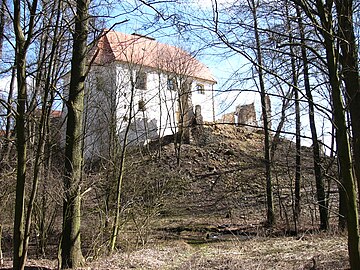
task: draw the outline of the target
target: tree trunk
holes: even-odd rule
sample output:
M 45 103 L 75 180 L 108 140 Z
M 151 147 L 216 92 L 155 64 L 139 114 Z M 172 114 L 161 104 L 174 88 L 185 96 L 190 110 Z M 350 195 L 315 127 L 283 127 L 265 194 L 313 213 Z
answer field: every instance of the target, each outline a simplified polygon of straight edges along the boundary
M 4 36 L 5 20 L 6 4 L 6 0 L 2 0 L 1 2 L 0 13 L 0 58 L 2 57 L 3 47 Z
M 262 108 L 262 115 L 264 130 L 264 156 L 266 175 L 266 187 L 267 209 L 267 225 L 271 227 L 275 224 L 275 219 L 273 197 L 273 191 L 271 175 L 270 149 L 269 130 L 268 108 L 266 100 L 268 98 L 266 95 L 265 86 L 263 76 L 263 72 L 262 55 L 260 39 L 258 30 L 257 13 L 257 7 L 254 0 L 251 0 L 249 4 L 251 8 L 254 21 L 254 28 L 256 45 L 257 59 L 260 89 L 261 102 Z
M 351 269 L 359 269 L 360 265 L 359 236 L 358 227 L 358 213 L 357 208 L 355 184 L 353 176 L 350 147 L 347 135 L 346 121 L 341 96 L 341 92 L 339 87 L 335 88 L 332 87 L 333 102 L 334 108 L 334 119 L 337 129 L 336 136 L 336 140 L 338 147 L 338 157 L 342 181 L 346 194 L 346 212 L 348 235 L 348 246 Z
M 339 212 L 338 225 L 338 229 L 341 231 L 345 231 L 346 227 L 346 204 L 347 204 L 346 199 L 346 193 L 343 184 L 342 185 L 343 182 L 341 178 L 342 173 L 341 172 L 340 167 L 338 164 L 338 168 L 339 172 L 338 173 L 340 177 L 340 183 L 338 183 L 339 197 Z M 339 161 L 338 159 L 338 163 L 340 163 Z
M 353 0 L 347 0 L 339 1 L 335 1 L 339 26 L 338 34 L 340 38 L 340 46 L 342 54 L 340 61 L 342 68 L 343 79 L 345 84 L 345 89 L 347 96 L 347 107 L 349 108 L 351 121 L 352 139 L 354 162 L 354 170 L 357 181 L 358 187 L 360 187 L 360 112 L 359 106 L 360 102 L 360 84 L 358 60 L 358 49 L 354 32 L 353 17 Z M 360 193 L 358 193 L 359 198 L 360 200 Z
M 296 64 L 296 57 L 292 44 L 290 47 L 291 62 L 293 90 L 295 101 L 295 120 L 296 152 L 295 169 L 294 200 L 293 209 L 295 233 L 298 234 L 298 229 L 300 224 L 301 204 L 301 195 L 300 191 L 301 185 L 301 138 L 300 134 L 301 130 L 301 124 L 300 103 L 298 85 L 298 76 L 299 68 Z M 291 26 L 290 16 L 288 8 L 290 3 L 287 0 L 286 5 L 286 11 L 288 27 L 289 35 L 289 43 L 293 44 L 294 41 L 292 33 L 293 28 Z
M 24 217 L 25 191 L 26 169 L 26 152 L 27 146 L 25 122 L 26 118 L 25 114 L 26 110 L 27 88 L 26 90 L 26 55 L 25 38 L 21 28 L 21 18 L 20 11 L 21 5 L 19 0 L 14 1 L 14 26 L 16 38 L 16 55 L 15 60 L 17 76 L 17 87 L 18 91 L 17 96 L 16 134 L 17 162 L 16 200 L 15 203 L 15 211 L 13 235 L 14 239 L 13 246 L 13 269 L 24 269 L 24 265 L 21 265 L 21 259 L 24 254 L 23 244 L 24 236 Z
M 1 242 L 2 244 L 2 224 L 0 224 L 0 266 L 2 266 L 4 262 L 3 258 L 2 247 Z
M 81 206 L 80 189 L 82 166 L 82 133 L 83 129 L 82 125 L 84 104 L 84 84 L 86 73 L 87 38 L 88 30 L 88 0 L 77 0 L 76 3 L 75 31 L 73 35 L 73 48 L 71 64 L 71 73 L 69 95 L 67 103 L 68 115 L 66 132 L 65 163 L 64 188 L 65 190 L 63 206 L 63 232 L 61 242 L 61 268 L 76 268 L 82 265 L 84 260 L 82 254 L 81 248 L 80 229 Z
M 306 95 L 308 100 L 309 106 L 309 121 L 312 140 L 313 146 L 313 155 L 315 178 L 316 184 L 317 202 L 319 206 L 320 220 L 320 230 L 327 230 L 329 225 L 328 222 L 328 213 L 326 200 L 325 191 L 323 180 L 323 175 L 321 169 L 321 165 L 320 150 L 317 133 L 315 119 L 315 112 L 312 94 L 310 85 L 309 72 L 308 61 L 307 54 L 305 46 L 305 39 L 304 28 L 301 17 L 301 13 L 299 7 L 297 7 L 298 24 L 299 26 L 301 42 L 302 45 L 301 48 L 302 59 L 304 67 L 304 80 Z
M 112 234 L 110 238 L 110 245 L 109 250 L 110 254 L 114 252 L 116 244 L 119 228 L 121 204 L 122 186 L 125 167 L 125 163 L 127 148 L 128 140 L 128 133 L 129 135 L 132 119 L 134 118 L 133 114 L 133 110 L 135 94 L 135 81 L 131 76 L 131 94 L 130 98 L 129 111 L 128 122 L 125 131 L 120 155 L 119 174 L 117 178 L 116 201 L 116 208 L 114 221 L 112 230 Z
M 300 193 L 301 185 L 301 139 L 300 135 L 301 127 L 301 120 L 299 98 L 299 94 L 297 89 L 295 89 L 295 107 L 296 129 L 296 158 L 295 179 L 295 203 L 294 208 L 295 230 L 297 234 L 297 232 L 300 224 L 301 206 L 301 191 Z
M 345 112 L 343 104 L 340 86 L 340 81 L 338 73 L 337 56 L 335 48 L 334 34 L 332 29 L 332 16 L 331 11 L 324 7 L 321 1 L 317 1 L 317 8 L 322 27 L 321 33 L 324 39 L 328 72 L 330 81 L 333 106 L 333 113 L 336 130 L 336 140 L 338 153 L 338 157 L 341 175 L 342 183 L 344 187 L 346 195 L 346 205 L 348 237 L 348 245 L 349 257 L 351 269 L 359 269 L 360 265 L 360 259 L 358 221 L 358 215 L 356 197 L 355 183 L 353 175 L 352 161 L 351 156 L 349 140 L 348 139 Z
M 1 158 L 2 164 L 4 164 L 5 165 L 9 158 L 10 153 L 12 148 L 11 140 L 12 132 L 11 127 L 12 129 L 12 123 L 13 113 L 12 108 L 14 88 L 16 77 L 16 69 L 12 67 L 11 79 L 9 87 L 8 98 L 7 98 L 6 119 L 5 142 L 3 154 Z

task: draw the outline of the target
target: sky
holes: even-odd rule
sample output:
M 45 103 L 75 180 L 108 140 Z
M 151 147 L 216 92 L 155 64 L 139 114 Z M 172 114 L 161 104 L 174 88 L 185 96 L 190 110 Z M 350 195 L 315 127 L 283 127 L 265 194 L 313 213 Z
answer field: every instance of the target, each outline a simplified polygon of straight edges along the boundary
M 152 9 L 148 7 L 141 8 L 136 12 L 132 14 L 126 11 L 140 2 L 136 0 L 122 1 L 123 10 L 118 9 L 112 10 L 121 16 L 115 16 L 113 20 L 109 21 L 107 27 L 117 22 L 127 19 L 127 22 L 117 26 L 116 30 L 127 33 L 137 32 L 141 34 L 149 35 L 161 42 L 183 47 L 189 51 L 196 51 L 198 59 L 208 66 L 216 78 L 218 83 L 214 88 L 219 91 L 216 97 L 218 106 L 216 107 L 217 118 L 220 118 L 222 114 L 235 111 L 236 106 L 255 102 L 258 120 L 261 118 L 260 107 L 260 97 L 258 93 L 243 91 L 226 91 L 229 89 L 247 89 L 256 90 L 254 79 L 239 83 L 239 79 L 251 76 L 249 63 L 240 55 L 235 53 L 229 54 L 229 50 L 224 49 L 223 46 L 211 47 L 206 47 L 206 43 L 211 40 L 211 36 L 203 29 L 193 29 L 195 34 L 191 31 L 187 32 L 186 25 L 179 24 L 177 28 L 172 25 L 172 18 L 164 22 L 156 16 L 156 12 Z M 213 0 L 183 0 L 181 8 L 184 8 L 186 12 L 197 11 L 203 10 L 202 17 L 205 13 L 210 19 L 212 15 L 211 10 Z M 9 86 L 9 78 L 2 78 L 0 81 L 0 91 L 4 91 Z M 235 0 L 219 0 L 217 4 L 221 5 L 225 4 L 228 5 Z M 276 115 L 279 108 L 279 104 L 275 99 L 273 105 L 274 114 Z M 306 117 L 303 116 L 304 129 L 304 133 L 308 133 L 306 126 Z M 180 8 L 178 7 L 169 7 L 164 12 L 173 15 L 171 8 Z M 186 18 L 179 18 L 177 22 L 186 21 Z M 322 119 L 318 119 L 319 125 L 322 125 Z M 154 6 L 161 11 L 161 7 L 156 5 Z M 181 27 L 185 27 L 183 32 Z M 306 111 L 303 112 L 305 116 Z

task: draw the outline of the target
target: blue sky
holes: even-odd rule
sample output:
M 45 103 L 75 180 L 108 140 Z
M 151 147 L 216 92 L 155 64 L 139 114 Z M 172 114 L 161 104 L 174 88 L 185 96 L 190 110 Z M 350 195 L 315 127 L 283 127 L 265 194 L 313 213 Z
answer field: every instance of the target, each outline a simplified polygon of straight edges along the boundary
M 131 33 L 135 32 L 153 37 L 162 42 L 181 47 L 191 52 L 196 52 L 196 57 L 206 65 L 208 66 L 216 78 L 218 83 L 214 88 L 219 91 L 217 99 L 219 105 L 216 110 L 219 119 L 222 113 L 234 111 L 236 106 L 255 102 L 258 113 L 258 121 L 260 117 L 260 99 L 258 93 L 243 91 L 227 91 L 230 89 L 248 89 L 256 91 L 255 81 L 252 79 L 245 79 L 253 76 L 249 62 L 240 55 L 232 52 L 218 44 L 217 46 L 206 46 L 213 41 L 213 36 L 207 31 L 201 28 L 195 21 L 190 23 L 195 25 L 188 29 L 186 23 L 188 18 L 184 17 L 170 17 L 175 15 L 180 16 L 180 14 L 176 13 L 176 9 L 181 8 L 184 12 L 191 13 L 198 12 L 197 17 L 205 17 L 211 19 L 212 14 L 211 9 L 212 0 L 182 1 L 176 6 L 170 4 L 163 10 L 164 5 L 156 5 L 155 7 L 162 11 L 167 20 L 163 21 L 152 8 L 140 6 L 139 1 L 135 0 L 122 1 L 115 9 L 108 9 L 115 15 L 113 20 L 108 20 L 106 27 L 110 27 L 115 23 L 126 20 L 127 22 L 116 26 L 115 30 L 127 33 Z M 9 85 L 9 78 L 0 79 L 0 91 Z M 308 134 L 306 115 L 306 110 L 303 110 L 303 117 L 304 133 Z M 273 111 L 276 116 L 280 104 L 273 98 Z M 322 117 L 318 117 L 319 128 L 324 125 Z M 222 4 L 233 1 L 220 0 L 219 3 Z M 135 12 L 127 12 L 135 7 L 139 8 Z

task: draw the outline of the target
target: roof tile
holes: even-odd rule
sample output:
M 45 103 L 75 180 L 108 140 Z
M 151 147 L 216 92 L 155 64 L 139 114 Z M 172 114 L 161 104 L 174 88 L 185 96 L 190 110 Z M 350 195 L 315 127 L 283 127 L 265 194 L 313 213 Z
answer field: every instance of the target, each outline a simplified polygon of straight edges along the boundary
M 110 30 L 108 31 L 102 36 L 97 45 L 99 50 L 95 60 L 95 64 L 104 64 L 116 61 L 154 68 L 171 73 L 179 74 L 204 80 L 212 83 L 216 83 L 215 79 L 208 68 L 202 63 L 187 52 L 180 48 L 158 42 L 154 39 L 135 34 L 131 35 Z

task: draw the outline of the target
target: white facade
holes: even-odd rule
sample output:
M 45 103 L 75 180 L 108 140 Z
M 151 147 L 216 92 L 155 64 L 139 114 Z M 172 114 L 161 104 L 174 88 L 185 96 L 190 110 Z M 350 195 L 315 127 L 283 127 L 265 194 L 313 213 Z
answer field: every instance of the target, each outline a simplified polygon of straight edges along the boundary
M 193 111 L 196 105 L 200 105 L 204 121 L 213 121 L 214 117 L 213 88 L 214 83 L 194 78 L 174 75 L 147 67 L 141 67 L 127 63 L 113 63 L 105 66 L 94 66 L 89 75 L 86 90 L 85 129 L 85 157 L 103 156 L 111 150 L 111 131 L 118 135 L 122 142 L 125 137 L 125 133 L 128 127 L 127 141 L 129 145 L 143 144 L 151 140 L 168 135 L 176 134 L 178 130 L 179 116 L 179 92 L 172 83 L 179 84 L 180 80 L 186 80 L 190 86 L 189 105 L 188 110 Z M 145 89 L 140 89 L 138 84 L 139 76 L 146 76 L 145 84 Z
M 192 124 L 195 106 L 200 105 L 204 121 L 214 121 L 213 86 L 216 82 L 207 67 L 182 49 L 158 42 L 153 39 L 134 34 L 130 35 L 113 31 L 106 31 L 100 40 L 94 54 L 94 61 L 86 83 L 86 101 L 84 122 L 85 136 L 84 153 L 86 158 L 109 156 L 115 142 L 125 142 L 130 145 L 141 145 L 164 136 L 176 134 L 180 127 L 187 127 Z

